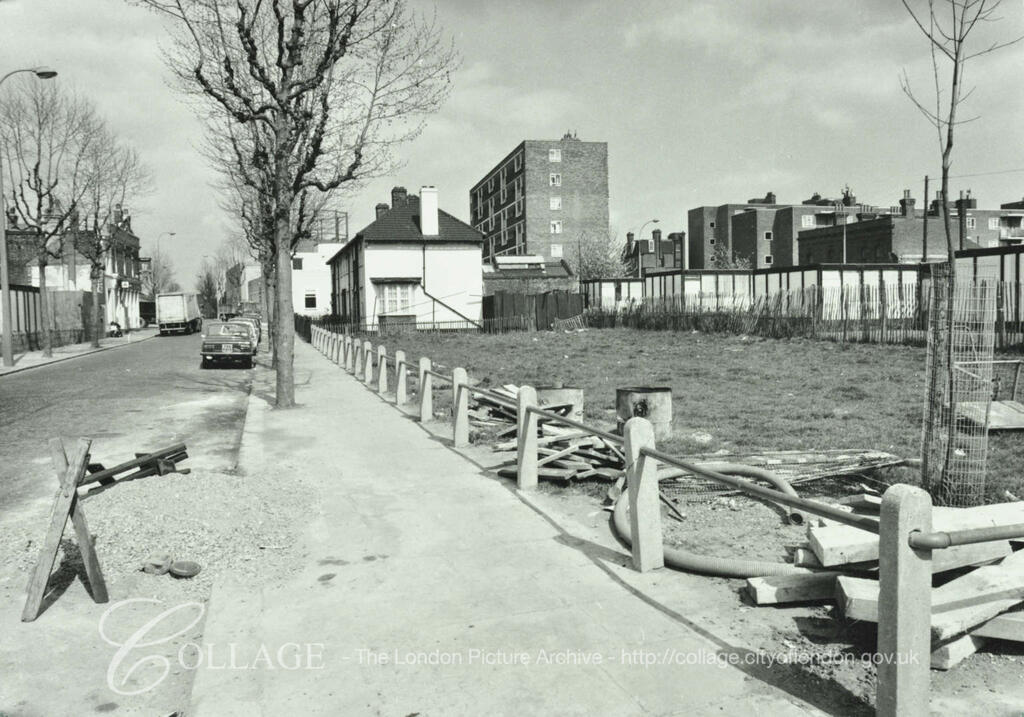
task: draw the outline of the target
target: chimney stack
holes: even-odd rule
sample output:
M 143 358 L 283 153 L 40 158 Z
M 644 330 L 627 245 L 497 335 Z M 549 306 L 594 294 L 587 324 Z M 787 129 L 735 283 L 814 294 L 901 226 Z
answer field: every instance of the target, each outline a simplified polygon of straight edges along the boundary
M 375 205 L 376 217 L 378 219 L 390 209 L 389 205 L 386 203 L 379 203 Z
M 115 205 L 113 212 L 113 223 L 115 227 L 120 227 L 122 221 L 123 215 L 122 205 L 119 203 Z
M 909 188 L 904 191 L 903 197 L 900 201 L 901 216 L 913 218 L 915 216 L 915 208 L 916 200 L 912 197 Z
M 425 236 L 438 236 L 439 232 L 439 222 L 438 213 L 439 209 L 438 200 L 438 192 L 435 186 L 422 186 L 420 193 L 420 213 L 421 217 L 420 221 L 421 233 Z
M 396 186 L 391 190 L 392 207 L 398 207 L 405 204 L 407 201 L 407 191 L 405 187 L 400 187 Z

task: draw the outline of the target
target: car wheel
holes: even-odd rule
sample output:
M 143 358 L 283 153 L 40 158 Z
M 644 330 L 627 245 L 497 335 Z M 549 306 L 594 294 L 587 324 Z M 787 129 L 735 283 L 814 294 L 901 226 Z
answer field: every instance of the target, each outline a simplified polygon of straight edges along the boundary
M 201 360 L 201 369 L 208 369 L 210 366 L 210 362 L 205 358 Z

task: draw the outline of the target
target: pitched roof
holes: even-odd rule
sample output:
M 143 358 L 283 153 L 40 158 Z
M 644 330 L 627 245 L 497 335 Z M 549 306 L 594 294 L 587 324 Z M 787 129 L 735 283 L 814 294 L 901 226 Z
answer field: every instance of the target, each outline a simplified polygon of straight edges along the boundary
M 357 234 L 356 239 L 362 238 L 369 242 L 458 242 L 483 243 L 483 235 L 469 225 L 441 210 L 438 211 L 439 236 L 424 236 L 421 230 L 419 197 L 409 196 L 404 204 L 391 208 Z

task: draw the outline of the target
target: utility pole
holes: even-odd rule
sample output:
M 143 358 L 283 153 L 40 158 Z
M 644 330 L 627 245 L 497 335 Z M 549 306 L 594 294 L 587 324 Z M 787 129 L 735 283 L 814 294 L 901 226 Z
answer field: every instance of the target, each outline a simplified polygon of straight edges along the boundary
M 959 200 L 957 204 L 958 223 L 959 233 L 959 250 L 963 252 L 964 246 L 965 220 L 966 218 L 966 204 L 963 190 L 960 190 L 959 196 Z M 951 263 L 954 258 L 951 257 Z
M 928 259 L 928 239 L 929 187 L 929 176 L 925 174 L 924 181 L 924 200 L 923 232 L 922 257 L 921 262 L 926 263 Z

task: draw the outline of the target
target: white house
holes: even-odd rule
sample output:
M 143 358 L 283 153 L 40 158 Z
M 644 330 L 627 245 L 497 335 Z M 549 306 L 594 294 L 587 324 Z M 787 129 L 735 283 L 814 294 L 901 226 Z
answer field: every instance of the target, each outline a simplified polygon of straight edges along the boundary
M 327 242 L 311 240 L 303 240 L 298 246 L 293 254 L 292 263 L 292 298 L 295 312 L 309 316 L 321 316 L 331 312 L 331 272 L 327 262 L 343 245 L 339 242 Z
M 363 229 L 329 259 L 334 311 L 346 321 L 374 328 L 379 324 L 413 324 L 421 326 L 450 322 L 478 322 L 481 315 L 482 280 L 481 271 L 483 235 L 467 224 L 439 209 L 437 188 L 430 186 L 421 187 L 420 196 L 408 195 L 403 186 L 392 189 L 392 205 L 376 205 L 376 220 Z

